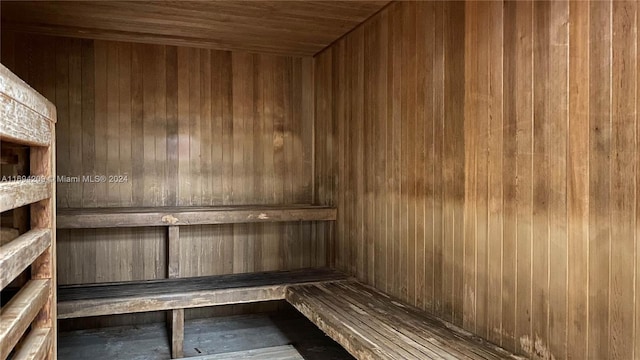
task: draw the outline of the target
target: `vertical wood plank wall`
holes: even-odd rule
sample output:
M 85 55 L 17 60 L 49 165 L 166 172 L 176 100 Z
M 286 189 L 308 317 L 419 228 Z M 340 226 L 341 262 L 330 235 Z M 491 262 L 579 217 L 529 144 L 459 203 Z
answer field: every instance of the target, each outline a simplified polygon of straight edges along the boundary
M 542 359 L 639 359 L 640 355 L 640 123 L 638 116 L 640 75 L 638 60 L 640 5 L 634 1 L 520 2 L 468 2 L 396 2 L 316 56 L 316 200 L 337 205 L 339 218 L 329 248 L 336 266 L 379 288 L 519 353 Z
M 312 59 L 164 46 L 38 36 L 2 31 L 2 62 L 55 103 L 59 112 L 57 132 L 57 162 L 59 175 L 126 175 L 129 180 L 121 184 L 97 183 L 58 183 L 57 208 L 81 207 L 172 206 L 246 204 L 310 203 L 312 199 L 313 102 L 305 91 L 312 76 Z M 290 223 L 183 227 L 180 232 L 182 277 L 320 266 L 326 263 L 324 243 L 312 240 L 315 224 Z M 140 228 L 136 229 L 60 230 L 58 240 L 59 284 L 70 284 L 162 278 L 166 277 L 166 228 Z

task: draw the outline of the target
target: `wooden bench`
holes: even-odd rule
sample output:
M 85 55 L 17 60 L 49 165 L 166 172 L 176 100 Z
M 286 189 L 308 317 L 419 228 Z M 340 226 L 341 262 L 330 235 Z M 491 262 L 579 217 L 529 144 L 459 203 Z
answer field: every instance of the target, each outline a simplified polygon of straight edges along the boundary
M 375 289 L 353 280 L 347 280 L 328 283 L 295 285 L 287 288 L 286 300 L 354 356 L 358 359 L 489 359 L 515 359 L 514 355 L 442 320 L 427 315 L 418 309 L 402 303 Z
M 172 356 L 177 359 L 183 356 L 184 324 L 184 309 L 189 308 L 284 299 L 286 285 L 345 278 L 341 274 L 325 269 L 308 269 L 304 270 L 188 278 L 182 278 L 180 262 L 180 226 L 252 223 L 318 221 L 335 221 L 337 213 L 336 207 L 301 204 L 282 204 L 278 205 L 238 205 L 199 207 L 151 207 L 58 209 L 57 229 L 66 229 L 144 227 L 167 227 L 167 279 L 147 281 L 104 284 L 94 284 L 60 287 L 60 296 L 58 306 L 58 319 L 152 311 L 169 310 L 167 320 L 171 335 Z
M 284 300 L 286 287 L 291 285 L 339 280 L 347 278 L 344 274 L 325 268 L 306 269 L 223 275 L 109 283 L 59 286 L 58 291 L 58 319 L 63 319 L 107 315 L 214 306 L 221 305 L 247 303 L 276 300 Z
M 179 278 L 111 283 L 62 286 L 58 287 L 58 319 L 65 319 L 94 316 L 141 312 L 171 310 L 168 321 L 171 331 L 171 345 L 173 357 L 182 357 L 184 338 L 184 308 L 191 308 L 279 300 L 285 300 L 286 286 L 346 279 L 344 274 L 325 268 L 308 269 L 196 277 Z

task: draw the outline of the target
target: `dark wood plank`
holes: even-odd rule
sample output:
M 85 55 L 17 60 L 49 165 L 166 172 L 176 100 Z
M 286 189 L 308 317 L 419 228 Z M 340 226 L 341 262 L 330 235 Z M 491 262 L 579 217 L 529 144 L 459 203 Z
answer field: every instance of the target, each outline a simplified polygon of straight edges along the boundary
M 247 205 L 244 206 L 194 207 L 114 208 L 76 209 L 66 209 L 58 211 L 57 224 L 58 228 L 98 228 L 188 225 L 247 223 L 297 221 L 322 221 L 336 220 L 336 208 L 324 206 L 298 205 L 275 205 L 271 206 L 259 205 Z
M 113 283 L 60 286 L 58 293 L 59 302 L 58 307 L 59 319 L 115 314 L 211 306 L 224 304 L 245 303 L 283 299 L 286 285 L 330 281 L 344 279 L 345 275 L 329 269 L 319 268 L 297 270 L 211 276 L 187 278 L 167 279 Z

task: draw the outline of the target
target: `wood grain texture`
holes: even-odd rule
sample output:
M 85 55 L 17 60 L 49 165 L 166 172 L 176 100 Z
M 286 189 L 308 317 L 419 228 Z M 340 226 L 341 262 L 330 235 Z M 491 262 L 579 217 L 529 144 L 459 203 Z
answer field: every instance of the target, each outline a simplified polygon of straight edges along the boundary
M 338 206 L 336 236 L 340 241 L 335 266 L 392 295 L 435 314 L 518 353 L 537 359 L 626 359 L 638 357 L 638 311 L 637 282 L 638 186 L 638 10 L 635 2 L 601 1 L 596 2 L 470 1 L 461 6 L 453 2 L 394 3 L 363 24 L 364 47 L 353 47 L 363 32 L 354 31 L 316 56 L 316 138 L 333 146 L 316 152 L 316 187 L 328 204 Z M 374 229 L 382 224 L 384 239 L 375 249 L 385 249 L 382 256 L 365 256 L 368 242 L 355 229 Z M 357 168 L 361 149 L 364 160 L 374 155 L 384 166 Z M 371 141 L 368 128 L 382 128 L 385 135 Z M 361 101 L 375 107 L 356 118 Z M 421 19 L 433 19 L 414 24 L 414 6 Z M 363 68 L 366 87 L 357 86 Z M 367 178 L 384 180 L 370 188 Z M 331 177 L 336 178 L 333 189 L 325 185 Z M 374 205 L 369 204 L 368 193 L 374 192 Z M 324 167 L 335 159 L 338 168 Z M 355 121 L 368 125 L 361 130 Z M 372 218 L 366 210 L 376 208 Z
M 204 225 L 227 224 L 312 221 L 325 221 L 336 220 L 336 209 L 325 206 L 299 205 L 245 205 L 243 206 L 192 207 L 115 208 L 61 209 L 58 213 L 57 222 L 58 228 L 62 229 L 143 227 L 162 226 L 170 227 L 185 225 Z
M 39 328 L 41 329 L 36 329 L 28 333 L 24 341 L 21 343 L 12 359 L 21 360 L 42 360 L 46 359 L 53 344 L 53 331 L 49 328 Z
M 4 93 L 0 93 L 0 115 L 3 120 L 0 124 L 0 139 L 16 143 L 37 146 L 45 146 L 49 144 L 51 140 L 51 132 L 49 126 L 49 120 L 40 114 L 9 97 Z
M 171 318 L 170 317 L 171 355 L 172 358 L 182 358 L 184 355 L 184 316 L 185 309 L 177 309 L 175 310 L 171 310 L 168 314 Z
M 37 259 L 51 244 L 51 229 L 34 229 L 18 237 L 7 244 L 0 247 L 0 267 L 3 271 L 0 275 L 0 289 L 4 288 L 14 279 L 19 275 Z
M 7 305 L 3 306 L 0 315 L 0 358 L 4 360 L 15 346 L 36 317 L 41 308 L 45 305 L 49 297 L 52 281 L 50 280 L 30 280 Z
M 225 50 L 239 50 L 256 52 L 311 56 L 315 54 L 385 6 L 389 1 L 311 1 L 299 2 L 277 1 L 248 1 L 240 3 L 229 1 L 204 2 L 192 1 L 177 3 L 166 2 L 150 3 L 118 1 L 79 1 L 72 3 L 2 1 L 2 27 L 37 33 L 82 38 L 150 43 L 166 45 L 189 46 Z
M 425 315 L 418 309 L 400 302 L 396 299 L 356 281 L 349 280 L 322 284 L 294 285 L 287 289 L 286 300 L 358 359 L 501 359 L 514 358 L 507 351 L 483 341 L 442 320 Z
M 51 197 L 52 193 L 52 182 L 47 180 L 31 180 L 27 179 L 25 180 L 6 181 L 0 183 L 0 211 L 6 211 L 37 202 Z
M 0 65 L 0 93 L 4 94 L 7 98 L 14 100 L 22 106 L 29 109 L 48 120 L 55 122 L 56 120 L 56 109 L 53 103 L 44 96 L 36 91 L 20 77 L 12 72 L 4 65 Z
M 103 284 L 90 284 L 59 287 L 58 319 L 62 319 L 106 315 L 202 307 L 233 304 L 251 303 L 284 299 L 284 291 L 288 285 L 295 284 L 340 280 L 345 278 L 344 274 L 328 269 L 305 269 L 299 270 L 226 275 L 127 282 Z

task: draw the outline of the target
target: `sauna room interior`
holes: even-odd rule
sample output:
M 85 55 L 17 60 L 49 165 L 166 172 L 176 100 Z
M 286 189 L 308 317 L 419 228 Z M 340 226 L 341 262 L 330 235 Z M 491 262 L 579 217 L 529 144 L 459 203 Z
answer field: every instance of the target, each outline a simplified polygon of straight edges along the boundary
M 0 360 L 37 359 L 86 360 L 120 359 L 271 360 L 440 359 L 640 360 L 640 2 L 615 0 L 580 1 L 1 1 L 0 6 L 0 203 L 2 234 L 0 245 Z

